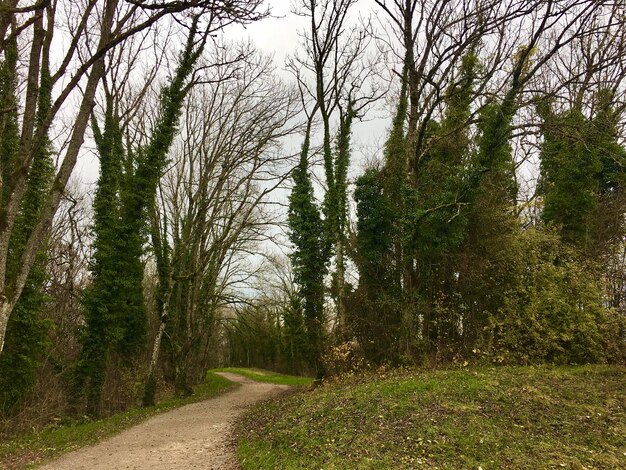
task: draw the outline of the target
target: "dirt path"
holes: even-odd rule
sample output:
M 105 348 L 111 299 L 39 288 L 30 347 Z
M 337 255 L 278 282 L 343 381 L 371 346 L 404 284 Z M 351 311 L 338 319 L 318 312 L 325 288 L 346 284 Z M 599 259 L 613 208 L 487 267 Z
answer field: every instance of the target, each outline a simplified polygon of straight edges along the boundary
M 210 400 L 189 405 L 158 415 L 103 442 L 65 455 L 59 459 L 41 468 L 51 470 L 92 469 L 237 469 L 238 465 L 236 458 L 228 443 L 234 421 L 248 406 L 285 390 L 287 386 L 262 383 L 256 382 L 235 374 L 220 373 L 223 377 L 243 385 L 232 391 Z

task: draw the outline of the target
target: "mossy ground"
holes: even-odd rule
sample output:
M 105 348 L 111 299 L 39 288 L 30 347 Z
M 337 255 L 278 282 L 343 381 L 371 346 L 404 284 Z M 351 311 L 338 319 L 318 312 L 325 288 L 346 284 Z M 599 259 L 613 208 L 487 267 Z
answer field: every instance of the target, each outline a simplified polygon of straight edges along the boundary
M 384 469 L 412 468 L 467 469 L 538 469 L 542 468 L 603 469 L 626 468 L 626 367 L 583 366 L 579 367 L 509 367 L 450 370 L 389 372 L 342 381 L 257 406 L 240 424 L 238 453 L 244 469 L 349 469 L 353 468 Z

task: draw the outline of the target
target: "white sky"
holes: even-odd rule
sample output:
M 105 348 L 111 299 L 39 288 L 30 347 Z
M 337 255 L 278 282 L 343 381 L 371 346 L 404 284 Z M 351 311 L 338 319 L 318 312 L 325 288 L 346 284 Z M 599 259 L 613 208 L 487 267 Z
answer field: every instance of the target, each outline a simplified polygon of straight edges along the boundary
M 234 25 L 224 30 L 224 37 L 233 40 L 250 40 L 259 51 L 273 55 L 278 75 L 287 81 L 293 79 L 285 70 L 285 59 L 299 48 L 300 38 L 297 33 L 308 26 L 307 19 L 296 15 L 291 12 L 294 0 L 269 0 L 265 3 L 271 8 L 271 17 L 262 20 L 246 26 Z M 352 136 L 353 158 L 351 176 L 360 173 L 362 169 L 361 161 L 370 156 L 380 145 L 384 138 L 388 124 L 387 113 L 383 108 L 385 103 L 381 102 L 377 109 L 372 109 L 363 122 L 355 123 Z M 88 149 L 92 146 L 87 139 L 75 170 L 75 178 L 89 191 L 93 186 L 98 177 L 98 162 L 96 156 Z M 375 14 L 376 8 L 373 0 L 360 0 L 349 13 L 349 22 L 357 22 L 360 18 Z M 285 143 L 287 152 L 295 152 L 301 143 L 299 139 L 291 139 Z

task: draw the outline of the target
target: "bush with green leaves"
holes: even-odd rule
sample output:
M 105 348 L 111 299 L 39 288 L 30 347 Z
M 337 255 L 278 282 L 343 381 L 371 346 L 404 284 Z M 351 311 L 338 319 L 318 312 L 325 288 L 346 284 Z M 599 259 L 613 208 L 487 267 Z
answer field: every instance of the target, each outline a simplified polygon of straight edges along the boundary
M 616 362 L 624 358 L 625 346 L 621 333 L 624 329 L 624 320 L 618 312 L 606 307 L 600 272 L 594 265 L 581 259 L 574 250 L 563 243 L 554 231 L 531 229 L 520 234 L 510 252 L 511 258 L 508 264 L 516 282 L 505 294 L 501 308 L 490 314 L 488 333 L 484 338 L 486 349 L 495 357 L 506 362 L 533 363 L 547 362 L 560 364 Z

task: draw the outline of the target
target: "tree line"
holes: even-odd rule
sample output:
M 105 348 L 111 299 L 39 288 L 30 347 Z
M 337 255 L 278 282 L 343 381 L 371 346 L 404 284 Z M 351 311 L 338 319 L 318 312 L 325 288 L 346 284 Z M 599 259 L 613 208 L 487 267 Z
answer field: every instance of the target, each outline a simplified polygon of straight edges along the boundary
M 619 3 L 584 0 L 392 0 L 374 0 L 377 16 L 357 18 L 357 0 L 301 0 L 292 12 L 306 24 L 297 51 L 286 59 L 287 80 L 276 72 L 273 58 L 256 51 L 251 42 L 228 42 L 223 32 L 231 25 L 246 25 L 269 16 L 261 0 L 160 2 L 151 0 L 5 1 L 0 4 L 0 404 L 3 432 L 64 416 L 103 416 L 139 403 L 151 407 L 164 392 L 187 396 L 215 365 L 259 366 L 323 376 L 368 364 L 529 363 L 615 362 L 624 360 L 624 128 L 625 14 Z M 385 141 L 370 159 L 359 158 L 355 129 L 386 106 L 390 116 Z M 89 154 L 97 158 L 99 175 L 90 192 L 72 176 L 78 161 Z
M 215 362 L 215 345 L 219 343 L 217 319 L 221 311 L 239 300 L 238 288 L 253 274 L 245 265 L 246 256 L 263 243 L 274 216 L 267 199 L 281 180 L 276 174 L 286 158 L 278 154 L 280 140 L 294 131 L 295 94 L 276 78 L 272 61 L 246 42 L 231 42 L 222 34 L 229 25 L 248 24 L 268 16 L 260 0 L 218 1 L 195 0 L 171 2 L 111 0 L 12 2 L 0 4 L 1 41 L 0 82 L 1 107 L 0 214 L 0 320 L 0 410 L 3 433 L 64 416 L 102 416 L 136 404 L 153 405 L 160 390 L 172 388 L 177 395 L 188 395 Z M 88 151 L 97 157 L 99 176 L 91 192 L 71 176 L 77 163 Z
M 321 143 L 315 149 L 308 131 L 304 137 L 300 162 L 292 174 L 293 187 L 289 201 L 289 235 L 297 301 L 285 304 L 282 321 L 260 321 L 263 331 L 273 331 L 283 348 L 273 352 L 274 363 L 290 365 L 292 354 L 288 346 L 297 338 L 310 369 L 320 378 L 329 372 L 364 364 L 463 363 L 474 361 L 557 364 L 624 361 L 624 300 L 622 287 L 624 250 L 624 10 L 614 2 L 560 1 L 517 2 L 380 0 L 378 22 L 347 26 L 345 21 L 356 2 L 302 1 L 300 13 L 311 21 L 303 39 L 302 67 L 311 73 L 295 73 L 311 119 L 320 122 Z M 387 77 L 396 104 L 384 147 L 348 187 L 345 172 L 351 158 L 351 127 L 378 96 L 383 75 L 364 60 L 370 39 L 394 65 Z M 247 314 L 258 321 L 267 318 L 267 300 Z M 246 348 L 236 337 L 232 342 L 254 358 L 255 345 Z M 296 310 L 298 334 L 288 327 Z M 312 163 L 320 154 L 323 170 L 318 173 Z M 356 210 L 352 220 L 348 208 L 350 195 Z M 346 264 L 351 264 L 350 283 L 346 275 Z M 364 75 L 374 74 L 373 86 Z

